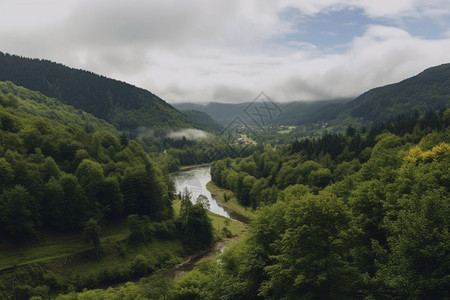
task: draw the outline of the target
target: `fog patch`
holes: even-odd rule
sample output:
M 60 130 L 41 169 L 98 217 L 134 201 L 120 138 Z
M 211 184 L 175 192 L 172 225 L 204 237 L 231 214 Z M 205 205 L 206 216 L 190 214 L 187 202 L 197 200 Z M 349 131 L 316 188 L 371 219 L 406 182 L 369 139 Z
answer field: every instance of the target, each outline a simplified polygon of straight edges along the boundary
M 190 139 L 199 140 L 206 139 L 212 137 L 212 134 L 209 133 L 205 131 L 197 129 L 187 128 L 188 129 L 183 129 L 176 131 L 171 131 L 166 134 L 166 137 L 176 139 L 182 139 L 184 136 L 186 139 Z
M 155 131 L 153 129 L 142 126 L 138 128 L 137 129 L 137 134 L 138 138 L 153 137 L 154 137 L 155 133 Z

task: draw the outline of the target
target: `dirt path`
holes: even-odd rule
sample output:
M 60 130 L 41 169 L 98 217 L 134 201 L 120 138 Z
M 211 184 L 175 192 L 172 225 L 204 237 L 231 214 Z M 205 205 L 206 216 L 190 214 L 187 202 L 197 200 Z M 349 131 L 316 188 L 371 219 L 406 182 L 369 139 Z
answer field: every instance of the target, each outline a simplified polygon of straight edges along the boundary
M 223 252 L 226 247 L 238 241 L 242 238 L 242 235 L 238 235 L 230 239 L 222 240 L 218 241 L 213 247 L 207 250 L 199 251 L 189 257 L 181 263 L 175 267 L 175 271 L 174 278 L 176 279 L 182 276 L 187 272 L 191 271 L 197 264 L 201 259 L 206 258 L 214 259 L 217 255 Z

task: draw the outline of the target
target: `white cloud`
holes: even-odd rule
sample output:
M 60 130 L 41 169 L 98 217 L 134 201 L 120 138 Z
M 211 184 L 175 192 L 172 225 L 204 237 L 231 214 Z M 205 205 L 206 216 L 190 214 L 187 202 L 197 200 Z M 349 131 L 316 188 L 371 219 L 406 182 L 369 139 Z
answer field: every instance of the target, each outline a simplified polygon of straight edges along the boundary
M 322 12 L 343 10 L 346 9 L 360 9 L 364 11 L 367 16 L 374 18 L 388 18 L 397 19 L 407 17 L 421 18 L 426 17 L 448 15 L 450 12 L 450 8 L 447 0 L 430 0 L 426 1 L 418 0 L 376 0 L 378 1 L 370 0 L 304 0 L 300 1 L 292 0 L 281 0 L 281 6 L 289 6 L 297 8 L 303 13 L 309 15 L 314 15 Z
M 355 39 L 346 53 L 326 56 L 320 55 L 311 60 L 305 61 L 301 60 L 296 62 L 299 71 L 294 72 L 295 67 L 285 70 L 290 73 L 285 80 L 279 80 L 279 88 L 273 87 L 274 93 L 280 93 L 279 99 L 293 100 L 300 99 L 316 99 L 333 97 L 344 97 L 355 96 L 374 87 L 399 81 L 416 74 L 428 67 L 444 63 L 450 62 L 450 54 L 447 50 L 450 46 L 450 40 L 424 40 L 413 37 L 398 29 L 389 27 L 372 26 L 367 29 L 364 35 Z
M 262 90 L 276 101 L 305 100 L 355 96 L 373 87 L 397 81 L 417 73 L 429 66 L 450 62 L 450 36 L 448 29 L 442 32 L 449 39 L 433 40 L 417 37 L 398 27 L 376 25 L 386 18 L 400 22 L 405 18 L 424 18 L 448 16 L 449 10 L 444 0 L 417 1 L 413 0 L 301 0 L 269 0 L 227 1 L 197 0 L 187 1 L 167 0 L 153 1 L 133 0 L 128 1 L 86 0 L 58 1 L 54 0 L 38 1 L 17 0 L 8 2 L 6 11 L 0 20 L 0 51 L 32 57 L 45 58 L 72 66 L 89 70 L 146 88 L 169 101 L 250 101 Z M 345 9 L 363 13 L 374 19 L 374 25 L 368 26 L 364 32 L 345 45 L 336 45 L 340 52 L 323 51 L 315 45 L 298 39 L 285 39 L 287 34 L 296 34 L 302 31 L 294 21 L 305 15 L 314 16 L 319 13 Z M 283 19 L 283 13 L 292 8 L 298 9 L 294 20 Z
M 209 138 L 213 135 L 207 132 L 202 130 L 189 128 L 187 128 L 177 131 L 172 131 L 166 134 L 167 137 L 174 139 L 181 139 L 184 137 L 187 139 L 191 139 L 200 140 L 204 139 Z

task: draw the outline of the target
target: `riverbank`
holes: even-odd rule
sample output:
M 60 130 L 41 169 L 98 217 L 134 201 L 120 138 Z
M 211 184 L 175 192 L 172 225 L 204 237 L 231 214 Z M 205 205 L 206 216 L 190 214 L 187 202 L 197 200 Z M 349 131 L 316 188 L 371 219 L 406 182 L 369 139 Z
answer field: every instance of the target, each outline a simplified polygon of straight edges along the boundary
M 255 213 L 253 209 L 245 207 L 240 204 L 232 191 L 224 189 L 218 186 L 211 181 L 207 183 L 206 187 L 211 194 L 214 199 L 231 214 L 235 213 L 243 217 L 243 223 L 249 223 L 249 221 L 255 217 Z M 225 202 L 225 194 L 227 200 Z
M 80 293 L 72 293 L 61 297 L 58 299 L 74 299 L 70 297 L 93 295 L 103 296 L 107 298 L 115 297 L 120 294 L 132 295 L 135 293 L 136 297 L 144 295 L 150 298 L 164 298 L 167 294 L 174 282 L 196 267 L 199 261 L 203 259 L 213 259 L 227 247 L 245 237 L 248 233 L 248 220 L 253 216 L 253 212 L 241 206 L 234 197 L 230 197 L 230 201 L 225 203 L 229 204 L 228 209 L 232 218 L 222 216 L 209 211 L 207 213 L 211 221 L 213 229 L 215 243 L 211 248 L 202 250 L 187 256 L 180 255 L 180 251 L 176 251 L 179 255 L 170 255 L 167 262 L 163 262 L 156 267 L 150 275 L 138 276 L 132 280 L 134 282 L 125 284 L 122 283 L 101 285 L 101 289 L 90 290 Z M 212 185 L 215 196 L 222 200 L 225 193 L 232 193 Z M 175 218 L 178 216 L 181 204 L 181 200 L 177 198 L 172 203 Z M 245 218 L 245 222 L 233 219 L 233 214 L 238 214 L 243 218 Z M 135 255 L 140 259 L 148 260 L 150 253 L 143 255 Z M 124 252 L 126 256 L 130 256 L 131 248 Z M 190 172 L 196 166 L 186 169 Z M 176 249 L 175 245 L 169 245 L 172 249 Z M 111 263 L 107 260 L 101 259 L 105 263 Z M 131 263 L 137 265 L 138 259 Z M 196 184 L 203 183 L 203 180 L 199 180 Z M 234 208 L 239 212 L 231 212 Z M 89 288 L 99 287 L 95 285 Z M 85 269 L 86 273 L 90 270 Z M 204 181 L 205 186 L 207 181 Z
M 182 171 L 184 171 L 200 167 L 210 166 L 212 164 L 210 163 L 205 163 L 203 164 L 192 165 L 180 166 L 179 168 L 176 172 L 172 172 L 174 173 Z

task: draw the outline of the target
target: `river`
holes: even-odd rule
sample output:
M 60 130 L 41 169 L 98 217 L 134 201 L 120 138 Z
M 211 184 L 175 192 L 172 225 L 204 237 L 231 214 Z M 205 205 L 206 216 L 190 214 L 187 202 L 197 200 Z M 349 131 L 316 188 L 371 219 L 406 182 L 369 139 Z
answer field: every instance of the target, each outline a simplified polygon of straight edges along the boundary
M 175 184 L 176 192 L 179 193 L 183 193 L 186 187 L 191 194 L 191 202 L 195 203 L 199 195 L 204 195 L 208 198 L 210 206 L 209 206 L 208 210 L 216 214 L 239 221 L 247 224 L 249 220 L 248 218 L 221 206 L 206 188 L 206 184 L 211 181 L 210 166 L 204 166 L 200 167 L 195 167 L 182 171 L 177 172 L 172 175 L 172 178 Z M 204 257 L 214 257 L 218 252 L 222 252 L 225 247 L 224 241 L 217 242 L 213 248 L 197 252 L 189 257 L 181 264 L 177 268 L 174 277 L 177 278 L 194 268 L 198 260 Z M 241 236 L 237 236 L 233 238 L 234 241 L 238 240 Z
M 211 179 L 210 170 L 210 166 L 203 166 L 201 167 L 196 167 L 174 173 L 171 178 L 174 180 L 176 191 L 178 193 L 184 193 L 184 189 L 187 188 L 191 195 L 191 201 L 195 204 L 197 197 L 202 194 L 207 197 L 210 205 L 209 208 L 210 211 L 216 214 L 230 218 L 230 214 L 221 206 L 218 203 L 212 196 L 210 192 L 207 190 L 206 185 Z

